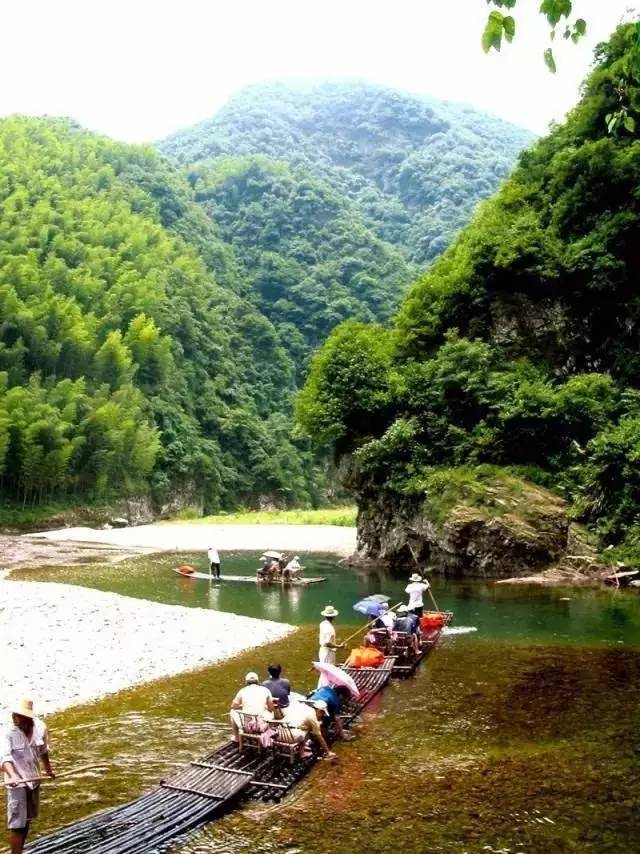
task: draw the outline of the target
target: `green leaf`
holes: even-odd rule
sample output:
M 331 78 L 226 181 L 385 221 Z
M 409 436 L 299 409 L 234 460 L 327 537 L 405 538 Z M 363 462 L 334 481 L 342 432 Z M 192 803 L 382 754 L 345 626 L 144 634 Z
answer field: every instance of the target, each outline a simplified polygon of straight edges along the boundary
M 572 8 L 572 4 L 571 0 L 542 0 L 540 8 L 540 12 L 544 14 L 551 26 L 555 27 L 563 17 L 566 18 L 571 14 Z
M 512 41 L 515 35 L 516 29 L 516 24 L 515 19 L 511 16 L 506 16 L 503 20 L 503 28 L 505 37 L 509 43 Z
M 587 26 L 585 19 L 580 18 L 576 20 L 574 26 L 574 30 L 579 36 L 583 36 L 586 34 Z
M 619 115 L 615 113 L 607 122 L 607 129 L 609 134 L 613 133 L 618 123 Z
M 483 50 L 487 53 L 493 48 L 498 51 L 500 50 L 502 41 L 504 16 L 499 12 L 495 10 L 489 14 L 486 26 L 482 36 L 482 44 Z
M 636 129 L 636 124 L 635 120 L 632 116 L 627 115 L 624 120 L 624 127 L 629 133 L 634 134 Z
M 552 49 L 551 48 L 547 48 L 544 53 L 544 60 L 547 67 L 552 73 L 556 73 L 557 69 Z

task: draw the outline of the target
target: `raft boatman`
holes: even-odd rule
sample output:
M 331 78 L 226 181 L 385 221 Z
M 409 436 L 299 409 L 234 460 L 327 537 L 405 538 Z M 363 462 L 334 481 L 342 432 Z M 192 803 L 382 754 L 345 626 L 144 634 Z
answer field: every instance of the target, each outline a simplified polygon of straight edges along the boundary
M 327 605 L 320 614 L 325 618 L 320 624 L 319 629 L 319 644 L 318 661 L 322 663 L 336 664 L 336 650 L 344 645 L 336 643 L 336 631 L 332 621 L 340 614 L 332 605 Z
M 220 570 L 221 564 L 218 551 L 213 546 L 208 549 L 207 555 L 211 578 L 220 579 Z
M 7 792 L 7 803 L 8 835 L 11 854 L 21 854 L 29 831 L 31 821 L 38 816 L 40 780 L 54 777 L 49 756 L 48 733 L 46 724 L 34 715 L 33 702 L 24 698 L 12 710 L 12 724 L 3 732 L 0 747 L 0 759 L 5 776 L 5 784 Z M 40 768 L 41 762 L 44 770 L 44 776 Z

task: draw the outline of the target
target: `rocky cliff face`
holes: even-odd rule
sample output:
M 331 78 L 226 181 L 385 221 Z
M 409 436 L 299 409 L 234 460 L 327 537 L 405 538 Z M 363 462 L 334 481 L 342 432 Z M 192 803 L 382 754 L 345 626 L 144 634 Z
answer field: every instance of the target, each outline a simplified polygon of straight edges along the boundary
M 470 503 L 462 498 L 443 514 L 430 514 L 429 501 L 422 496 L 408 498 L 381 493 L 360 496 L 360 510 L 358 522 L 358 550 L 350 562 L 354 564 L 383 563 L 393 568 L 424 567 L 452 576 L 507 578 L 539 573 L 578 557 L 571 552 L 581 552 L 580 561 L 593 562 L 593 556 L 589 549 L 577 547 L 575 526 L 570 525 L 566 502 L 546 490 L 519 480 L 517 490 L 504 488 L 502 483 L 489 484 L 483 500 Z

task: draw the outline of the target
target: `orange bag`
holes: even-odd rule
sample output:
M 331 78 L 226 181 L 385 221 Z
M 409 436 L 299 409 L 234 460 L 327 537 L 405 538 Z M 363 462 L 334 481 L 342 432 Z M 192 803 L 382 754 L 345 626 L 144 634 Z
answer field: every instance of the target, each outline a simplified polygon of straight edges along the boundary
M 350 666 L 355 668 L 366 667 L 380 667 L 384 662 L 384 653 L 374 647 L 358 647 L 353 650 L 347 663 Z
M 420 627 L 423 632 L 429 632 L 441 628 L 444 624 L 444 617 L 441 613 L 435 612 L 431 612 L 424 615 L 420 620 Z

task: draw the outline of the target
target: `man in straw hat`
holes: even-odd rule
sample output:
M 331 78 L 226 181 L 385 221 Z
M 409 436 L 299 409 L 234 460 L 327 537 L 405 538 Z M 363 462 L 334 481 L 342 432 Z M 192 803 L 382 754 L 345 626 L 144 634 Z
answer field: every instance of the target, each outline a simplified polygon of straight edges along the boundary
M 328 605 L 321 611 L 321 615 L 325 618 L 320 624 L 319 629 L 319 644 L 318 661 L 322 663 L 336 664 L 336 650 L 342 646 L 336 643 L 336 631 L 332 621 L 340 614 L 332 605 Z
M 409 579 L 409 583 L 404 591 L 409 595 L 408 610 L 415 614 L 418 619 L 423 616 L 424 603 L 423 596 L 430 587 L 429 582 L 424 579 L 417 573 L 413 573 Z
M 39 783 L 43 776 L 40 767 L 41 761 L 46 777 L 54 778 L 49 756 L 48 732 L 45 724 L 34 715 L 32 700 L 23 699 L 12 709 L 12 724 L 3 732 L 0 747 L 0 759 L 5 776 L 8 801 L 7 812 L 10 850 L 12 854 L 21 854 L 28 834 L 31 820 L 37 817 L 39 808 Z

